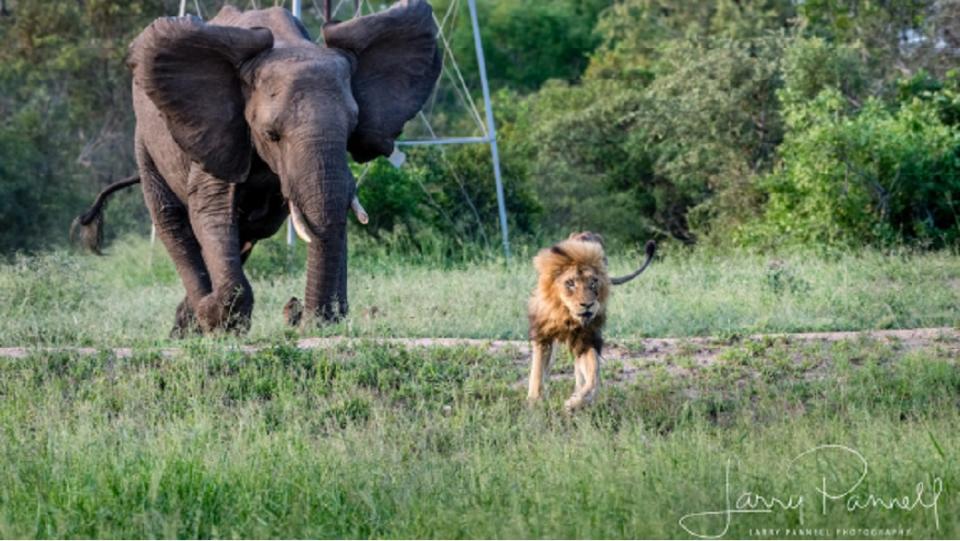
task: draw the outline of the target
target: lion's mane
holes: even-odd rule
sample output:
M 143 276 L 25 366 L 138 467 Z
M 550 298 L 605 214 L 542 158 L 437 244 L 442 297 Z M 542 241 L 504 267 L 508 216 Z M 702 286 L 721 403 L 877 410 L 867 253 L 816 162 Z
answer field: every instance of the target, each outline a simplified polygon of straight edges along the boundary
M 528 315 L 530 326 L 530 339 L 538 341 L 556 340 L 566 344 L 577 354 L 590 346 L 600 349 L 600 332 L 606 320 L 606 306 L 611 287 L 603 245 L 592 239 L 570 238 L 539 252 L 533 261 L 538 274 L 537 285 L 528 304 Z M 591 269 L 600 281 L 597 301 L 600 307 L 595 317 L 585 326 L 572 316 L 560 297 L 562 285 L 558 283 L 559 278 L 572 267 Z

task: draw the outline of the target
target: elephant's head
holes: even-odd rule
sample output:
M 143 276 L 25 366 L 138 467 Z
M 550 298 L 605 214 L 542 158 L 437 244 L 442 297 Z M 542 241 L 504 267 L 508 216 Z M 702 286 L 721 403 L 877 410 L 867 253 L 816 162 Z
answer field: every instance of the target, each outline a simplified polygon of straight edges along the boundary
M 346 225 L 348 210 L 355 191 L 355 183 L 347 164 L 347 151 L 360 163 L 390 154 L 405 122 L 418 112 L 434 87 L 441 67 L 432 9 L 424 0 L 402 0 L 384 12 L 324 26 L 325 47 L 314 44 L 299 23 L 283 10 L 277 9 L 241 13 L 229 7 L 208 25 L 191 18 L 162 19 L 154 23 L 131 47 L 136 80 L 165 117 L 167 126 L 180 147 L 209 174 L 224 181 L 241 183 L 247 180 L 253 150 L 280 178 L 282 190 L 299 225 L 298 231 L 310 241 L 307 273 L 306 310 L 329 320 L 346 313 Z

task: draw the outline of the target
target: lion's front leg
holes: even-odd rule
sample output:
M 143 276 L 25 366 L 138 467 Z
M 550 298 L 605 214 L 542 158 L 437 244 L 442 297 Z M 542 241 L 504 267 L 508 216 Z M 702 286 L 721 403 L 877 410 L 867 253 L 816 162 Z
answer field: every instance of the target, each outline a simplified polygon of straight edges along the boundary
M 585 375 L 583 371 L 583 364 L 581 363 L 575 362 L 574 366 L 575 384 L 574 393 L 575 395 L 579 393 L 583 387 L 585 383 Z
M 528 388 L 528 401 L 532 403 L 538 401 L 542 396 L 546 378 L 548 377 L 555 347 L 552 341 L 535 341 L 532 346 L 531 367 Z
M 599 353 L 592 347 L 576 357 L 575 364 L 576 386 L 573 394 L 564 404 L 566 411 L 571 412 L 592 402 L 597 392 L 599 385 Z

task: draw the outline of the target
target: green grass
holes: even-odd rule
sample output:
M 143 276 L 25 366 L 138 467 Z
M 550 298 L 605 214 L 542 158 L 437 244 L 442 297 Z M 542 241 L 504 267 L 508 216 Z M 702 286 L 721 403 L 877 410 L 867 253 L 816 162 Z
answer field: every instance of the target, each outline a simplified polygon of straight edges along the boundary
M 727 335 L 755 333 L 902 328 L 957 325 L 960 300 L 960 258 L 947 252 L 887 254 L 873 252 L 829 255 L 797 254 L 774 257 L 743 253 L 721 254 L 668 250 L 640 279 L 613 291 L 607 335 L 613 339 L 659 336 Z M 182 287 L 162 247 L 151 248 L 143 239 L 128 239 L 110 247 L 108 256 L 101 258 L 57 253 L 20 259 L 0 266 L 0 346 L 61 345 L 166 345 L 175 307 L 182 297 Z M 425 264 L 413 256 L 386 256 L 368 243 L 356 242 L 349 277 L 351 316 L 342 323 L 310 333 L 367 337 L 458 337 L 523 339 L 526 335 L 525 303 L 534 282 L 529 250 L 521 250 L 512 263 L 465 259 L 457 265 L 431 255 Z M 276 241 L 258 247 L 248 264 L 256 296 L 253 326 L 245 341 L 268 343 L 289 335 L 280 317 L 284 302 L 303 293 L 302 252 L 288 264 L 284 247 Z M 610 254 L 613 273 L 626 272 L 640 261 L 639 254 Z
M 633 384 L 604 387 L 597 405 L 571 418 L 559 412 L 570 382 L 554 381 L 546 405 L 526 409 L 521 386 L 525 368 L 512 357 L 471 349 L 410 350 L 371 344 L 306 352 L 280 343 L 249 357 L 212 343 L 192 343 L 173 359 L 143 352 L 130 359 L 50 353 L 0 362 L 0 537 L 441 537 L 688 537 L 677 523 L 683 515 L 722 509 L 725 467 L 729 460 L 732 499 L 747 491 L 785 498 L 796 494 L 807 498 L 804 528 L 825 530 L 828 537 L 875 537 L 867 533 L 840 535 L 835 528 L 905 528 L 897 537 L 956 537 L 960 535 L 958 406 L 960 378 L 957 362 L 940 346 L 910 352 L 866 339 L 851 343 L 795 345 L 782 340 L 747 341 L 728 350 L 717 363 L 680 377 L 659 366 L 648 369 Z M 870 468 L 852 497 L 913 495 L 917 482 L 943 481 L 937 530 L 932 509 L 846 511 L 842 501 L 832 502 L 824 515 L 814 489 L 825 475 L 833 487 L 850 485 L 856 477 L 854 455 L 825 450 L 787 469 L 789 459 L 824 443 L 843 445 L 861 452 Z M 750 528 L 800 528 L 797 512 L 734 516 L 726 537 L 757 537 Z M 722 520 L 689 520 L 688 527 L 719 534 Z
M 680 518 L 723 508 L 728 463 L 732 500 L 747 491 L 769 498 L 805 497 L 803 524 L 796 511 L 732 516 L 726 537 L 891 537 L 869 529 L 898 529 L 893 537 L 960 537 L 956 487 L 960 485 L 960 375 L 953 343 L 934 342 L 921 351 L 868 339 L 841 343 L 735 340 L 713 365 L 701 366 L 682 346 L 671 364 L 652 361 L 627 383 L 604 386 L 597 404 L 572 417 L 561 414 L 570 379 L 554 378 L 546 403 L 529 410 L 524 402 L 524 363 L 515 354 L 467 348 L 406 349 L 363 341 L 335 349 L 302 351 L 293 346 L 300 333 L 281 326 L 281 305 L 303 288 L 301 251 L 289 260 L 282 244 L 268 242 L 248 263 L 258 301 L 250 336 L 187 340 L 175 357 L 162 357 L 153 346 L 170 345 L 167 334 L 182 288 L 163 251 L 134 238 L 114 245 L 105 259 L 57 253 L 21 258 L 0 266 L 0 346 L 135 346 L 133 358 L 48 351 L 0 362 L 0 537 L 148 537 L 688 537 Z M 646 275 L 614 292 L 608 336 L 613 339 L 653 336 L 742 335 L 758 332 L 867 329 L 957 325 L 960 296 L 960 260 L 950 253 L 783 255 L 683 253 L 669 248 Z M 481 259 L 391 254 L 360 241 L 350 262 L 351 315 L 345 322 L 308 333 L 364 337 L 403 336 L 522 338 L 525 334 L 524 304 L 534 281 L 529 249 L 508 265 Z M 826 447 L 789 467 L 791 458 L 822 445 L 842 445 L 861 454 L 870 467 L 853 498 L 914 496 L 918 482 L 926 487 L 925 505 L 936 480 L 943 482 L 935 517 L 932 509 L 847 511 L 843 501 L 831 502 L 823 513 L 815 489 L 823 475 L 836 487 L 853 485 L 859 464 L 851 452 Z M 700 533 L 719 534 L 724 528 L 720 515 L 690 517 L 683 524 Z M 636 253 L 612 256 L 614 273 L 636 264 Z M 234 347 L 241 342 L 260 343 L 264 349 L 248 356 Z M 610 382 L 623 364 L 611 361 L 603 370 Z M 570 373 L 569 359 L 563 358 L 557 373 Z M 757 534 L 755 528 L 781 528 L 780 533 Z

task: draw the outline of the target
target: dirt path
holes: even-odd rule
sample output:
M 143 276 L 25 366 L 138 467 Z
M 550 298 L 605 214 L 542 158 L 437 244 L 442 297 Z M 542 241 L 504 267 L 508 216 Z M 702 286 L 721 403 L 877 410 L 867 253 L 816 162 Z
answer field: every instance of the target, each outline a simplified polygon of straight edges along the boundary
M 734 340 L 713 338 L 657 338 L 633 340 L 612 340 L 604 347 L 604 361 L 618 361 L 624 363 L 621 373 L 628 377 L 645 366 L 680 356 L 701 366 L 716 362 L 718 355 L 737 343 L 752 341 L 769 341 L 793 344 L 827 343 L 856 340 L 871 339 L 896 345 L 898 349 L 911 350 L 937 346 L 944 348 L 951 354 L 960 357 L 960 330 L 952 328 L 923 328 L 925 329 L 753 335 Z M 525 341 L 443 338 L 392 338 L 372 339 L 335 337 L 331 338 L 305 338 L 298 341 L 297 346 L 303 349 L 324 349 L 344 345 L 374 342 L 412 347 L 445 347 L 468 346 L 485 348 L 492 353 L 512 354 L 521 362 L 526 362 L 529 355 L 529 344 Z M 41 352 L 65 352 L 86 355 L 99 354 L 103 348 L 40 348 L 8 347 L 0 349 L 0 358 L 23 358 Z M 114 348 L 111 353 L 118 358 L 129 358 L 135 351 L 130 348 Z M 165 356 L 175 356 L 180 353 L 180 348 L 165 348 L 158 351 Z M 258 350 L 259 346 L 242 346 L 243 351 L 252 353 Z

